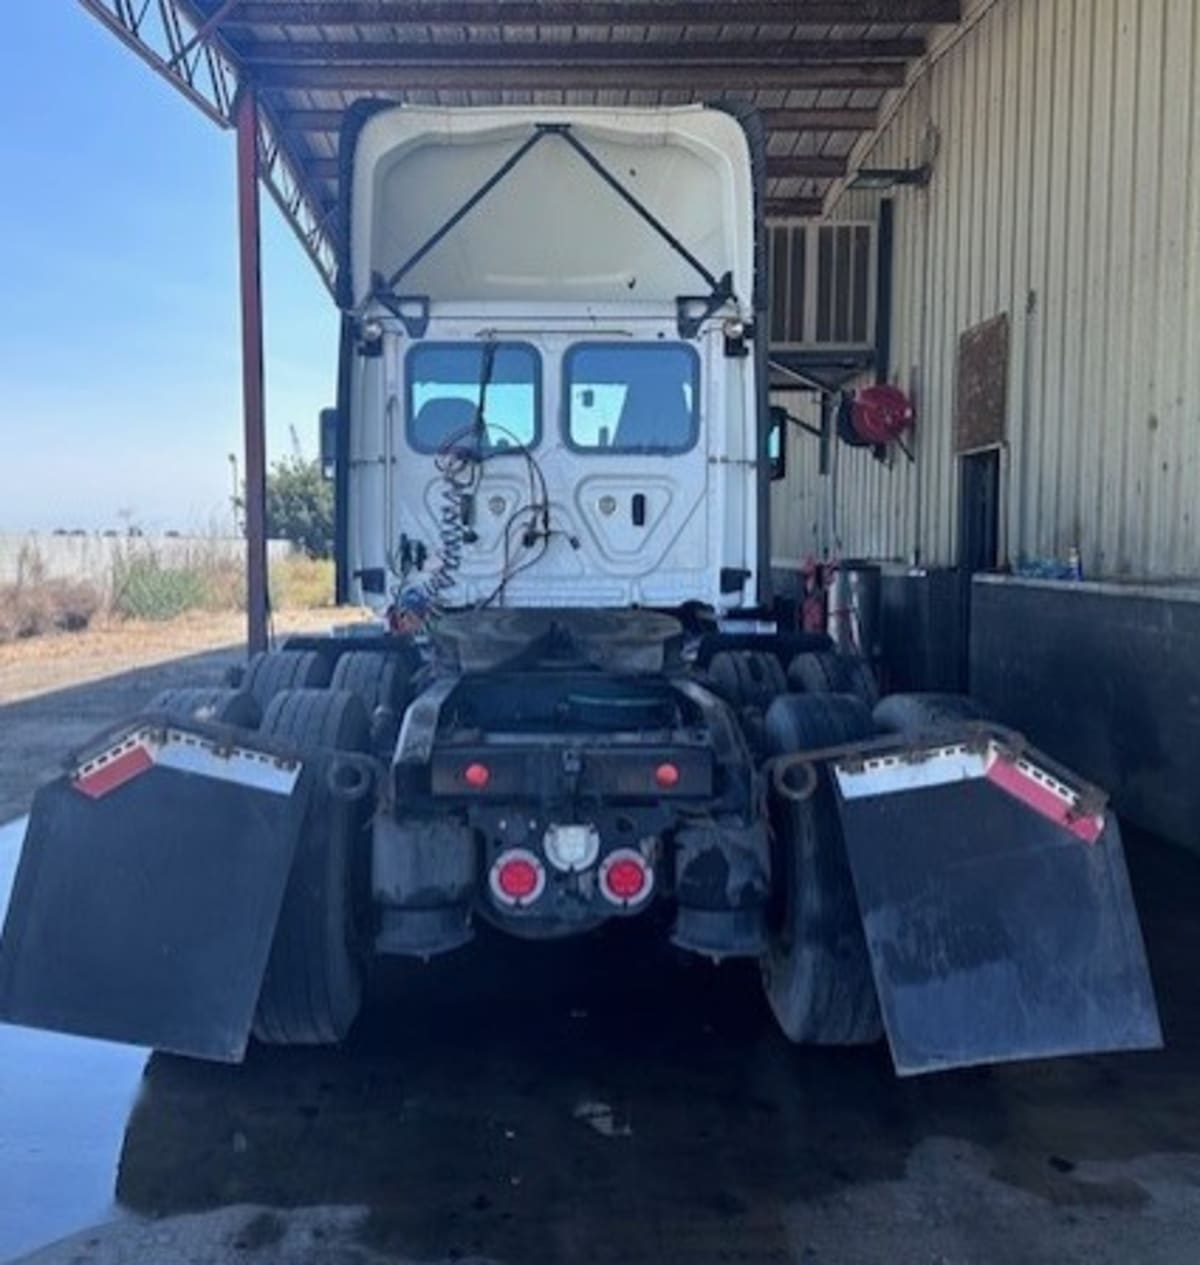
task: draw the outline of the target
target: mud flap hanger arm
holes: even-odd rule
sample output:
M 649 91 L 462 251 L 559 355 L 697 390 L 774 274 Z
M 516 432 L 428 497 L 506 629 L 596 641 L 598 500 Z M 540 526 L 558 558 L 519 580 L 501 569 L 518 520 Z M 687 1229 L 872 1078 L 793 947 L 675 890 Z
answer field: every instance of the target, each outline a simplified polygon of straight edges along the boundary
M 677 325 L 681 338 L 696 338 L 704 321 L 734 299 L 732 272 L 718 278 L 628 189 L 572 131 L 568 123 L 535 124 L 535 130 L 473 194 L 469 197 L 389 277 L 373 274 L 371 297 L 379 302 L 401 321 L 410 337 L 422 337 L 428 324 L 429 296 L 402 296 L 395 291 L 400 282 L 547 136 L 557 136 L 571 146 L 580 157 L 650 228 L 702 278 L 709 288 L 708 294 L 676 297 Z
M 806 800 L 814 794 L 818 786 L 817 768 L 819 764 L 843 763 L 847 768 L 860 768 L 865 760 L 878 756 L 897 756 L 918 763 L 929 755 L 958 743 L 971 750 L 983 751 L 996 742 L 1010 758 L 1024 758 L 1030 754 L 1030 747 L 1024 735 L 1003 725 L 991 722 L 971 722 L 940 730 L 907 734 L 890 734 L 871 739 L 777 756 L 768 762 L 766 769 L 772 788 L 784 799 L 795 802 Z M 1073 790 L 1077 795 L 1079 811 L 1088 814 L 1104 814 L 1110 798 L 1100 789 L 1039 751 L 1036 755 L 1038 765 Z

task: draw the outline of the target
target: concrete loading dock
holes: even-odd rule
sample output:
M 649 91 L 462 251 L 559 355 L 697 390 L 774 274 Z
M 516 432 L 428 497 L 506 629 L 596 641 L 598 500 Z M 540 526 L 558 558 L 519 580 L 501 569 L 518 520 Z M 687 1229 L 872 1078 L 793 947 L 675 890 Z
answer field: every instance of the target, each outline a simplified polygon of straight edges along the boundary
M 901 473 L 905 469 L 899 456 L 890 465 L 885 452 L 883 460 L 877 460 L 875 454 L 866 453 L 852 454 L 846 458 L 845 464 L 841 464 L 842 445 L 832 441 L 832 392 L 856 381 L 861 375 L 872 373 L 881 377 L 894 376 L 904 381 L 903 375 L 894 371 L 889 375 L 884 366 L 893 363 L 890 351 L 897 337 L 905 337 L 903 320 L 894 320 L 890 330 L 886 321 L 882 322 L 878 319 L 880 313 L 884 312 L 895 316 L 903 301 L 902 297 L 894 301 L 881 286 L 875 290 L 876 309 L 874 327 L 870 332 L 875 337 L 851 339 L 835 345 L 808 347 L 790 341 L 776 349 L 776 359 L 781 368 L 781 376 L 789 383 L 795 381 L 797 374 L 809 384 L 816 387 L 818 395 L 825 403 L 812 420 L 822 437 L 811 445 L 811 451 L 819 451 L 817 443 L 833 458 L 828 463 L 827 473 L 816 473 L 811 485 L 816 489 L 815 496 L 826 499 L 829 512 L 820 526 L 828 533 L 825 540 L 821 540 L 819 530 L 817 534 L 817 545 L 829 548 L 835 546 L 844 531 L 848 531 L 846 524 L 844 495 L 840 500 L 841 511 L 835 491 L 839 484 L 844 485 L 844 475 L 839 475 L 839 464 L 844 471 L 854 469 L 854 462 L 860 459 L 865 462 L 868 458 L 875 464 L 866 468 L 871 478 L 896 475 L 896 482 L 888 487 L 888 496 L 895 496 L 901 483 Z M 932 168 L 932 178 L 927 189 L 920 189 L 918 181 L 911 182 L 918 187 L 908 187 L 905 179 L 927 163 L 908 159 L 904 159 L 886 168 L 902 191 L 895 200 L 900 204 L 893 207 L 891 213 L 893 239 L 897 225 L 900 229 L 901 241 L 905 232 L 911 232 L 911 228 L 905 229 L 905 204 L 908 199 L 932 198 L 937 194 L 939 177 L 938 156 L 933 145 L 916 155 L 914 159 L 925 159 Z M 973 48 L 969 41 L 983 38 L 981 31 L 985 30 L 989 22 L 995 21 L 993 14 L 1003 10 L 1003 5 L 991 6 L 981 6 L 977 12 L 969 12 L 964 16 L 965 22 L 959 30 L 963 33 L 960 42 L 954 42 L 956 37 L 950 32 L 934 33 L 926 32 L 922 34 L 933 34 L 934 39 L 946 41 L 937 45 L 936 65 L 922 63 L 917 69 L 918 79 L 923 72 L 932 77 L 938 73 L 938 66 L 953 64 L 953 58 L 959 54 L 958 50 Z M 948 448 L 952 453 L 955 449 L 953 443 L 944 444 L 938 436 L 936 424 L 938 418 L 950 419 L 951 414 L 944 409 L 940 411 L 931 406 L 926 417 L 928 432 L 919 431 L 914 446 L 915 465 L 919 468 L 922 461 L 942 459 L 938 455 Z M 250 405 L 249 414 L 252 418 L 255 412 L 255 380 L 253 347 L 254 303 L 253 295 L 248 293 L 248 328 L 251 334 L 248 344 L 251 353 L 248 359 L 252 371 L 248 379 L 247 397 Z M 995 484 L 988 481 L 998 476 L 989 471 L 996 469 L 993 461 L 978 483 L 972 482 L 972 487 L 981 487 L 983 505 L 996 502 Z M 895 553 L 888 553 L 888 546 L 872 544 L 860 552 L 870 552 L 886 560 L 899 558 L 902 562 L 919 560 L 902 549 Z M 868 253 L 867 258 L 876 260 L 876 284 L 881 278 L 895 280 L 895 269 L 883 267 L 883 233 L 878 237 L 879 253 L 872 255 Z M 968 506 L 969 512 L 963 515 L 963 521 L 978 525 L 982 518 L 985 529 L 987 528 L 986 513 L 981 516 L 980 506 L 976 501 Z M 1152 14 L 1145 25 L 1139 21 L 1137 26 L 1138 38 L 1143 38 L 1148 30 L 1153 38 L 1155 19 Z M 1067 551 L 1085 546 L 1081 527 L 1074 531 Z M 421 79 L 420 67 L 411 66 L 401 58 L 397 65 L 403 65 L 415 83 Z M 901 574 L 899 578 L 902 589 L 909 588 L 913 582 L 923 580 L 924 576 Z M 863 331 L 861 321 L 850 321 L 844 333 L 861 335 Z M 836 234 L 832 239 L 832 267 L 836 273 L 839 246 Z M 247 242 L 248 276 L 253 277 L 253 245 Z M 854 253 L 859 237 L 852 236 L 847 239 L 850 260 L 857 258 Z M 803 458 L 799 462 L 791 461 L 793 481 L 798 474 L 803 475 Z M 797 65 L 792 62 L 804 65 L 797 52 L 793 50 L 794 56 L 786 67 L 787 71 L 796 71 Z M 911 270 L 916 267 L 909 255 L 906 265 L 903 254 L 897 256 L 896 261 L 901 269 L 907 265 Z M 830 189 L 829 193 L 829 207 L 835 209 L 838 204 L 838 189 Z M 857 176 L 863 176 L 866 163 L 860 162 L 848 164 Z M 957 654 L 960 662 L 965 658 L 962 648 L 952 643 L 949 648 L 951 656 Z M 823 179 L 834 179 L 835 175 L 831 166 L 825 165 L 821 170 Z M 854 521 L 857 525 L 870 520 L 870 509 L 856 516 Z M 920 397 L 919 383 L 909 379 L 906 384 L 915 396 Z M 987 451 L 1004 451 L 993 446 L 984 445 L 983 448 L 972 448 L 970 452 Z M 778 65 L 768 65 L 766 73 L 770 75 L 782 73 Z M 972 619 L 972 635 L 978 639 L 980 623 Z M 803 533 L 798 533 L 794 536 L 796 549 L 802 548 Z M 817 166 L 811 163 L 805 170 L 816 179 Z M 172 55 L 176 65 L 186 60 L 186 55 L 180 59 L 177 48 Z M 218 32 L 218 24 L 214 22 L 205 35 L 212 36 Z M 708 82 L 708 70 L 696 76 L 698 81 Z M 898 610 L 903 621 L 905 610 L 905 601 L 901 600 Z M 1190 22 L 1185 25 L 1194 45 L 1194 32 Z M 231 13 L 219 13 L 215 9 L 210 17 L 229 17 Z M 997 410 L 1003 422 L 1008 417 L 1004 408 Z M 809 437 L 802 438 L 798 433 L 793 438 L 802 443 L 809 442 Z M 977 479 L 978 470 L 972 465 L 971 481 Z M 1035 677 L 1032 687 L 1032 696 L 1037 697 L 1037 685 Z M 368 62 L 374 62 L 377 56 L 373 54 L 363 58 Z M 893 55 L 903 55 L 903 49 L 892 48 Z M 854 222 L 858 224 L 865 223 L 869 225 L 872 221 L 865 218 Z M 380 52 L 377 60 L 384 63 L 388 58 Z M 923 298 L 917 306 L 928 307 L 928 300 Z M 820 247 L 816 256 L 818 269 L 821 265 Z M 959 333 L 966 332 L 965 328 L 954 331 L 954 343 Z M 921 554 L 921 558 L 926 561 L 935 560 L 927 554 Z M 761 59 L 764 64 L 771 62 L 771 57 L 767 55 Z M 699 60 L 704 60 L 713 54 L 699 54 Z M 999 532 L 992 532 L 990 537 L 995 543 Z M 356 7 L 356 16 L 363 17 L 361 7 Z M 1163 14 L 1163 30 L 1170 19 Z M 1000 376 L 1008 386 L 1008 376 L 1007 372 Z M 444 64 L 439 61 L 440 73 L 445 74 Z M 221 6 L 222 10 L 233 8 L 234 15 L 238 7 Z M 1086 569 L 1091 570 L 1092 565 L 1090 560 L 1084 564 Z M 881 179 L 878 168 L 874 173 L 874 179 Z M 303 61 L 305 54 L 300 51 L 295 54 Z M 857 292 L 852 290 L 847 292 L 851 300 Z M 983 543 L 987 543 L 989 532 L 985 530 Z M 521 62 L 522 72 L 528 71 L 528 66 Z M 538 60 L 534 55 L 529 57 L 530 64 Z M 1057 1159 L 1068 1163 L 1072 1162 L 1058 1155 Z M 848 50 L 845 46 L 839 51 L 843 56 Z M 971 552 L 972 559 L 978 559 L 973 548 Z M 1071 590 L 1072 597 L 1083 590 Z M 850 275 L 854 275 L 854 266 L 851 262 Z M 242 135 L 244 141 L 248 131 L 244 128 Z M 244 125 L 247 117 L 243 112 L 241 116 Z M 827 338 L 825 343 L 832 344 L 835 340 Z M 244 111 L 246 98 L 242 97 L 242 107 Z M 1011 9 L 1019 9 L 1023 6 L 1012 5 Z M 912 494 L 914 498 L 919 498 L 919 491 Z M 882 38 L 879 31 L 874 31 L 875 36 Z M 846 74 L 845 70 L 838 70 L 836 74 Z M 1001 555 L 997 554 L 993 561 L 999 561 Z M 1186 41 L 1181 40 L 1180 47 L 1185 46 Z M 1013 48 L 1013 44 L 1006 44 L 1006 48 Z M 194 45 L 190 51 L 194 52 L 198 45 Z M 1004 442 L 1005 436 L 1001 435 L 1000 443 Z M 246 148 L 243 144 L 243 157 L 246 153 Z M 903 39 L 904 35 L 897 35 L 897 39 Z M 446 60 L 455 61 L 453 55 Z M 924 138 L 928 139 L 930 133 L 926 132 Z M 1015 47 L 1021 47 L 1019 39 Z M 777 164 L 777 170 L 785 170 Z M 914 202 L 913 206 L 919 206 L 920 202 Z M 429 60 L 438 60 L 434 55 Z M 543 72 L 532 72 L 535 76 Z M 1011 401 L 1011 390 L 1007 397 Z M 789 107 L 781 106 L 776 108 L 785 109 Z M 1183 315 L 1186 323 L 1187 312 Z M 934 454 L 930 458 L 925 454 Z M 951 471 L 955 468 L 951 462 Z M 860 530 L 858 525 L 853 530 Z M 1186 82 L 1191 83 L 1190 76 Z M 809 211 L 816 208 L 807 207 Z M 268 6 L 257 6 L 261 9 Z M 943 438 L 950 439 L 948 434 Z M 870 38 L 869 34 L 863 38 Z M 346 59 L 353 61 L 353 57 Z M 304 16 L 313 16 L 309 13 Z

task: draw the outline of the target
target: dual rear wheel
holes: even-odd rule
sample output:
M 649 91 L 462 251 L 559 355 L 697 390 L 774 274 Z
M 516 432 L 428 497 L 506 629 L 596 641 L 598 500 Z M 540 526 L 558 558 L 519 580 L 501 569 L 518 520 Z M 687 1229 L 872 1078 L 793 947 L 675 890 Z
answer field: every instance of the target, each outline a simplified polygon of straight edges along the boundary
M 335 765 L 340 753 L 365 755 L 369 750 L 369 717 L 359 696 L 344 690 L 303 689 L 282 691 L 270 699 L 260 732 L 298 749 L 305 756 L 312 785 L 258 1002 L 253 1031 L 259 1041 L 280 1044 L 319 1044 L 336 1042 L 346 1035 L 361 1006 L 365 968 L 365 944 L 369 889 L 366 799 L 348 800 L 334 794 Z
M 332 666 L 317 652 L 286 650 L 254 656 L 237 691 L 218 692 L 242 700 L 236 705 L 218 700 L 226 714 L 211 716 L 217 720 L 249 719 L 251 710 L 262 711 L 258 732 L 296 750 L 304 757 L 310 783 L 309 796 L 256 1010 L 252 1031 L 260 1042 L 275 1044 L 329 1044 L 345 1037 L 362 1006 L 370 927 L 369 794 L 346 794 L 346 783 L 361 782 L 371 749 L 372 717 L 402 712 L 411 692 L 411 660 L 406 654 L 347 650 Z M 179 699 L 176 704 L 186 710 L 191 699 Z
M 794 1042 L 834 1045 L 867 1044 L 880 1038 L 882 1027 L 863 931 L 828 772 L 818 764 L 815 784 L 804 799 L 793 799 L 772 787 L 769 800 L 772 843 L 772 871 L 776 878 L 769 947 L 761 962 L 765 994 L 781 1030 Z M 766 732 L 770 755 L 787 755 L 859 741 L 875 732 L 870 712 L 863 700 L 848 694 L 809 694 L 781 696 L 766 713 Z

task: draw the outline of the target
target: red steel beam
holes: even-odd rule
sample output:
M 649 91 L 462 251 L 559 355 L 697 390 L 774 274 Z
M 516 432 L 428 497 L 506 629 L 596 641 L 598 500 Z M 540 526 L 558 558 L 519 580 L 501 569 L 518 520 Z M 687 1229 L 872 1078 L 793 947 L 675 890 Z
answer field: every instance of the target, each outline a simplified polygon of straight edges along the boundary
M 875 21 L 897 24 L 920 22 L 958 22 L 961 17 L 961 0 L 809 0 L 803 6 L 783 0 L 738 0 L 734 3 L 705 0 L 662 0 L 656 4 L 637 0 L 545 0 L 541 4 L 520 0 L 413 0 L 404 3 L 361 0 L 354 2 L 265 3 L 243 2 L 224 27 L 252 24 L 373 27 L 396 24 L 450 26 L 517 25 L 624 26 L 679 24 L 753 25 L 802 23 L 812 25 L 860 24 Z
M 864 109 L 807 109 L 803 108 L 781 109 L 768 108 L 759 111 L 765 126 L 772 131 L 815 131 L 862 132 L 871 130 L 877 125 L 877 111 Z M 296 109 L 282 112 L 278 115 L 281 128 L 288 133 L 318 132 L 335 133 L 340 132 L 345 112 L 337 109 Z
M 924 54 L 926 44 L 920 39 L 822 40 L 623 42 L 506 42 L 474 40 L 443 43 L 403 41 L 231 41 L 231 48 L 248 66 L 305 65 L 329 66 L 386 64 L 398 67 L 482 67 L 560 65 L 569 71 L 582 66 L 602 67 L 653 66 L 743 65 L 749 68 L 764 66 L 824 66 L 843 63 L 907 62 Z
M 846 161 L 843 157 L 829 156 L 779 156 L 767 155 L 767 174 L 769 178 L 800 178 L 835 179 L 845 175 L 847 167 Z
M 866 109 L 765 108 L 759 111 L 764 124 L 771 131 L 833 131 L 862 132 L 874 130 L 878 122 L 878 111 Z
M 240 297 L 241 310 L 247 585 L 247 641 L 250 654 L 267 650 L 268 589 L 267 577 L 265 419 L 258 138 L 258 110 L 254 91 L 243 87 L 235 101 Z
M 764 204 L 764 214 L 768 219 L 785 218 L 817 218 L 823 213 L 823 203 L 821 199 L 807 199 L 767 198 Z
M 499 66 L 480 63 L 461 65 L 433 64 L 305 64 L 255 65 L 250 68 L 257 86 L 267 89 L 326 90 L 340 91 L 467 90 L 513 91 L 619 89 L 680 90 L 703 95 L 761 88 L 860 89 L 887 89 L 902 86 L 906 73 L 902 63 L 824 64 L 778 62 L 770 64 L 693 65 L 673 60 L 668 49 L 659 63 L 603 65 L 579 64 L 561 55 L 556 63 Z

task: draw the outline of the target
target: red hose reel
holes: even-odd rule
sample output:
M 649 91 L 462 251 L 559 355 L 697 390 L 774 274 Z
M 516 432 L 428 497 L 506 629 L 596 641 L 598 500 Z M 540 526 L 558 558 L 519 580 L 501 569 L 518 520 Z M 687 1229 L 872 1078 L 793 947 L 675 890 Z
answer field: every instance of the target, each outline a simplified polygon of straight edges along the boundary
M 900 389 L 887 383 L 860 388 L 851 399 L 850 419 L 853 430 L 864 445 L 886 446 L 892 443 L 901 443 L 904 433 L 914 426 L 916 414 L 914 405 Z

